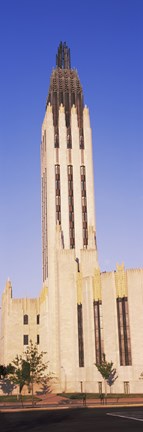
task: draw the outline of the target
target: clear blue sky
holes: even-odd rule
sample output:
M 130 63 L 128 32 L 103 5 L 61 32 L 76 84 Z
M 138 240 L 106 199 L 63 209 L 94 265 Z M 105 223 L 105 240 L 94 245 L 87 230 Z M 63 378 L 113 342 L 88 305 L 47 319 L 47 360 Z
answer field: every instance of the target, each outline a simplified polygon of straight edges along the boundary
M 66 41 L 71 50 L 72 66 L 77 68 L 84 92 L 85 103 L 89 106 L 93 133 L 97 235 L 98 251 L 101 270 L 114 270 L 117 262 L 124 261 L 126 268 L 143 267 L 143 0 L 97 0 L 79 1 L 17 0 L 0 0 L 0 161 L 0 293 L 2 292 L 8 275 L 12 281 L 14 297 L 35 296 L 39 293 L 42 283 L 41 239 L 40 152 L 41 126 L 44 115 L 46 98 L 52 69 L 55 65 L 55 55 L 60 41 Z

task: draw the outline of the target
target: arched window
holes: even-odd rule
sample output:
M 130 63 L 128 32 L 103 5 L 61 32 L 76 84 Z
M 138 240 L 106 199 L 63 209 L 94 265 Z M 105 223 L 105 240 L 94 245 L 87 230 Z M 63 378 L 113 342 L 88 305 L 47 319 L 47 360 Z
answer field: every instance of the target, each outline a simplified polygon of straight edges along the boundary
M 26 313 L 23 318 L 23 322 L 25 326 L 26 325 L 28 324 L 28 315 Z

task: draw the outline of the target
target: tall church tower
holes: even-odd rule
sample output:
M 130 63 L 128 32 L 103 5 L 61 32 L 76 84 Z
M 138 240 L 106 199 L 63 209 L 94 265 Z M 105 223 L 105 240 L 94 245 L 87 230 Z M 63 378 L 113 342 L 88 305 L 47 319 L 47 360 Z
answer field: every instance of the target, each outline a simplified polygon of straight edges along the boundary
M 82 87 L 76 70 L 71 68 L 70 51 L 66 44 L 61 42 L 59 46 L 56 58 L 56 67 L 52 72 L 46 106 L 46 110 L 42 128 L 41 158 L 42 194 L 42 235 L 43 269 L 43 284 L 48 287 L 48 312 L 47 323 L 48 329 L 47 350 L 52 370 L 60 377 L 62 368 L 64 370 L 69 383 L 77 380 L 78 368 L 84 368 L 86 363 L 86 339 L 91 336 L 86 334 L 85 322 L 90 314 L 89 299 L 86 298 L 88 289 L 92 297 L 92 279 L 95 270 L 98 266 L 97 257 L 95 220 L 94 197 L 93 161 L 92 152 L 92 140 L 89 113 L 88 109 L 84 104 Z M 95 361 L 95 357 L 89 348 L 88 357 L 92 357 L 92 365 Z M 88 327 L 88 332 L 93 325 L 89 322 Z M 87 285 L 84 291 L 83 285 Z

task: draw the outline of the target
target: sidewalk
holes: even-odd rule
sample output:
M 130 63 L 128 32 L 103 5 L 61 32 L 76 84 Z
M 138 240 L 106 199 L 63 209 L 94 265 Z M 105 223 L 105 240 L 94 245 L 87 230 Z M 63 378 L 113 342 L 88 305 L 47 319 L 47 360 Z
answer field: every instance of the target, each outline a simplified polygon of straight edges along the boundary
M 111 398 L 112 397 L 107 397 L 106 400 L 105 400 L 101 402 L 100 398 L 90 399 L 91 398 L 86 399 L 86 405 L 84 401 L 84 405 L 82 399 L 71 399 L 56 395 L 57 394 L 49 394 L 40 396 L 41 400 L 37 401 L 35 401 L 33 407 L 31 401 L 23 401 L 23 407 L 20 401 L 12 402 L 0 402 L 0 410 L 2 409 L 6 409 L 11 408 L 12 410 L 15 409 L 25 409 L 34 408 L 32 409 L 39 408 L 48 409 L 52 408 L 52 407 L 56 409 L 59 408 L 66 408 L 85 407 L 89 408 L 96 407 L 103 407 L 103 408 L 107 406 L 109 407 L 122 406 L 138 406 L 142 405 L 143 407 L 143 397 L 127 397 L 119 398 L 115 397 Z
M 34 406 L 40 406 L 38 407 L 45 405 L 57 405 L 57 406 L 64 403 L 64 401 L 68 401 L 68 399 L 60 396 L 58 396 L 55 394 L 50 394 L 46 395 L 42 395 L 38 396 L 40 400 L 34 401 Z M 18 400 L 14 402 L 0 401 L 0 407 L 18 406 L 21 407 L 22 405 L 21 401 Z M 26 406 L 31 406 L 32 404 L 32 402 L 30 401 L 23 400 L 23 407 Z
M 101 402 L 101 399 L 99 398 L 92 399 L 88 398 L 86 399 L 86 403 L 81 399 L 82 400 L 70 399 L 64 400 L 59 403 L 63 405 L 67 404 L 71 407 L 79 406 L 94 407 L 104 407 L 109 406 L 107 407 L 114 406 L 139 406 L 139 405 L 143 406 L 143 397 L 124 397 L 120 398 L 114 397 L 115 398 L 108 397 Z

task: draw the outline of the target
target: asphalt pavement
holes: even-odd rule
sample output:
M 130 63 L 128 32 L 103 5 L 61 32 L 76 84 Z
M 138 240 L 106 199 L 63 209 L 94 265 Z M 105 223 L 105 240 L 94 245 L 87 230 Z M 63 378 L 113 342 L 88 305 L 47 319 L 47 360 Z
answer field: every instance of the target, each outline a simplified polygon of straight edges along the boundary
M 143 430 L 143 407 L 117 408 L 78 408 L 69 409 L 65 407 L 65 409 L 46 410 L 13 412 L 0 412 L 0 430 L 4 432 L 75 432 L 136 432 L 139 430 Z

